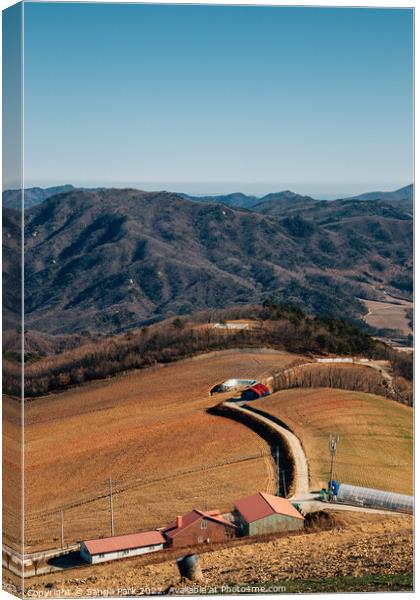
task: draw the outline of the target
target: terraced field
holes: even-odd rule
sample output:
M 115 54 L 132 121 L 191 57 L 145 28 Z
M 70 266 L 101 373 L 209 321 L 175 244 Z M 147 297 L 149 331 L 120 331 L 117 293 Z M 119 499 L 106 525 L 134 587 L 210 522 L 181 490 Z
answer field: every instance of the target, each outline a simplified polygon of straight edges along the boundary
M 280 391 L 267 398 L 253 402 L 252 406 L 259 408 L 281 419 L 300 439 L 308 459 L 311 485 L 312 489 L 319 489 L 327 484 L 329 472 L 329 452 L 328 445 L 330 432 L 340 436 L 336 460 L 335 475 L 339 481 L 369 487 L 409 494 L 413 494 L 413 409 L 380 396 L 365 393 L 326 388 L 306 389 L 299 388 Z
M 230 509 L 234 499 L 258 489 L 274 491 L 274 468 L 268 447 L 260 437 L 246 427 L 230 420 L 208 415 L 204 410 L 218 401 L 207 393 L 214 384 L 230 377 L 257 378 L 294 360 L 297 356 L 273 351 L 262 352 L 254 351 L 225 351 L 166 366 L 131 372 L 125 375 L 27 402 L 25 424 L 26 546 L 30 552 L 60 544 L 60 509 L 64 508 L 65 542 L 109 534 L 108 478 L 113 477 L 115 525 L 117 534 L 159 526 L 193 507 Z M 14 532 L 5 532 L 12 544 Z

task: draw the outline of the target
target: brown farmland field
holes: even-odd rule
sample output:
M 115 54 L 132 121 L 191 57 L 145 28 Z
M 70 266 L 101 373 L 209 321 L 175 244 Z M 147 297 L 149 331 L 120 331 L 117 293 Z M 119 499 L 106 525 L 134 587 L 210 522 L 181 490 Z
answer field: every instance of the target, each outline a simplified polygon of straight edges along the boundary
M 259 436 L 244 426 L 224 418 L 208 415 L 205 409 L 221 400 L 207 394 L 214 384 L 231 377 L 258 378 L 293 361 L 294 355 L 272 351 L 244 351 L 225 351 L 174 363 L 168 366 L 133 371 L 115 378 L 89 384 L 27 402 L 25 414 L 25 481 L 26 521 L 25 541 L 28 552 L 58 546 L 60 542 L 60 509 L 64 508 L 65 543 L 110 534 L 107 479 L 112 476 L 114 490 L 115 533 L 120 534 L 164 525 L 175 516 L 196 507 L 229 510 L 236 498 L 259 489 L 274 491 L 274 468 L 268 447 Z M 13 532 L 4 532 L 13 544 Z
M 413 309 L 413 303 L 405 300 L 394 299 L 388 296 L 392 302 L 386 301 L 362 300 L 369 312 L 364 316 L 364 320 L 373 327 L 380 329 L 391 329 L 401 331 L 404 336 L 414 333 L 409 325 L 409 319 L 406 312 Z
M 329 388 L 305 389 L 300 388 L 280 391 L 265 399 L 256 401 L 252 405 L 274 415 L 285 423 L 300 439 L 308 459 L 311 485 L 314 490 L 319 489 L 327 484 L 329 473 L 329 452 L 328 445 L 330 432 L 340 435 L 336 459 L 335 477 L 342 482 L 408 494 L 413 494 L 413 409 L 377 395 Z

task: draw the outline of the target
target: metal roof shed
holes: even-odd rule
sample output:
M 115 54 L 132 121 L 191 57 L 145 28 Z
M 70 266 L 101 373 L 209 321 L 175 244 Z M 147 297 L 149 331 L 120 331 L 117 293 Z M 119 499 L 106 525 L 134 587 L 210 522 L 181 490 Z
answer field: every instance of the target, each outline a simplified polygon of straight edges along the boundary
M 94 564 L 98 563 L 157 551 L 162 549 L 166 541 L 162 534 L 156 531 L 149 531 L 140 533 L 90 540 L 81 542 L 80 547 L 80 554 L 85 561 Z
M 304 522 L 304 518 L 287 499 L 262 492 L 258 493 L 240 500 L 235 503 L 235 512 L 239 522 L 243 534 L 248 535 L 258 535 L 276 532 L 297 530 L 303 528 Z

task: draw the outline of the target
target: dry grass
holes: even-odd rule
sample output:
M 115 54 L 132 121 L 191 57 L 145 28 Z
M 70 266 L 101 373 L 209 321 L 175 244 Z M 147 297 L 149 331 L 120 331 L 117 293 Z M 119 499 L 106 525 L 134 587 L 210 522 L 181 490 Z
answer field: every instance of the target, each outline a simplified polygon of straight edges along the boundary
M 398 303 L 394 302 L 387 302 L 368 300 L 362 300 L 369 312 L 364 316 L 364 320 L 373 327 L 380 329 L 391 329 L 400 331 L 406 336 L 413 333 L 413 332 L 409 325 L 409 320 L 407 314 L 407 310 L 413 309 L 413 304 L 414 303 L 402 300 Z
M 109 533 L 109 519 L 107 494 L 107 478 L 112 476 L 116 493 L 114 499 L 116 533 L 122 533 L 164 525 L 176 515 L 193 507 L 229 509 L 237 497 L 259 489 L 274 490 L 274 470 L 268 447 L 256 434 L 244 426 L 223 418 L 208 415 L 204 410 L 217 402 L 207 394 L 214 384 L 230 377 L 257 378 L 292 361 L 294 356 L 286 353 L 247 351 L 226 351 L 161 367 L 137 371 L 35 400 L 26 404 L 25 423 L 26 546 L 28 551 L 57 546 L 60 534 L 59 508 L 65 507 L 65 540 L 69 542 Z M 6 411 L 5 430 L 10 426 Z M 14 532 L 5 532 L 12 538 Z
M 329 471 L 329 455 L 328 444 L 330 431 L 339 435 L 340 439 L 337 453 L 335 474 L 339 481 L 402 493 L 413 494 L 413 412 L 411 408 L 372 394 L 324 388 L 322 389 L 294 389 L 281 391 L 263 400 L 255 401 L 252 405 L 273 414 L 289 426 L 301 440 L 309 463 L 311 486 L 316 490 L 327 484 Z
M 7 544 L 20 544 L 22 537 L 21 529 L 22 509 L 22 437 L 21 404 L 19 400 L 4 396 L 2 406 L 3 423 L 2 442 L 2 465 L 3 503 L 2 507 L 3 523 L 3 541 Z

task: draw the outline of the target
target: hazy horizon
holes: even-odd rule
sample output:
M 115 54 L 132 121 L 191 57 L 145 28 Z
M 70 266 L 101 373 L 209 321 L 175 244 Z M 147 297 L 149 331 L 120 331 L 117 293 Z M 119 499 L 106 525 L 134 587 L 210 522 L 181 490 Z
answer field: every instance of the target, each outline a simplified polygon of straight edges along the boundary
M 93 182 L 52 181 L 48 182 L 27 182 L 25 189 L 38 187 L 42 188 L 57 187 L 67 185 L 73 185 L 74 187 L 93 188 L 103 187 L 108 188 L 132 188 L 147 191 L 166 191 L 201 196 L 207 196 L 225 195 L 233 193 L 243 193 L 247 195 L 263 196 L 270 193 L 286 191 L 291 191 L 298 194 L 311 196 L 315 199 L 332 199 L 357 195 L 370 192 L 391 192 L 412 184 L 414 182 L 406 183 L 370 184 L 350 184 L 344 185 L 339 188 L 332 184 L 321 186 L 317 183 L 312 186 L 307 184 L 302 186 L 298 183 L 251 183 L 229 182 L 170 182 L 166 181 L 156 182 Z M 3 192 L 13 188 L 5 187 Z

